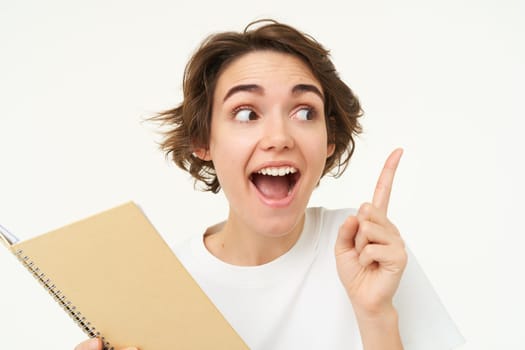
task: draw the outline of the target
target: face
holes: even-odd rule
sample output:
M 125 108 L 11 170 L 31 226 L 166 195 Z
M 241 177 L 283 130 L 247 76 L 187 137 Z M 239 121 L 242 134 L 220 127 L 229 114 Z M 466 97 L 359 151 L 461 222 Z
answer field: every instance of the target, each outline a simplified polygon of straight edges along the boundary
M 327 159 L 333 152 L 334 146 L 327 144 L 327 137 L 322 87 L 310 70 L 301 60 L 291 55 L 269 51 L 256 51 L 242 56 L 228 65 L 220 75 L 214 92 L 209 149 L 197 149 L 196 154 L 203 159 L 212 160 L 220 183 L 230 205 L 230 211 L 227 226 L 239 231 L 272 237 L 280 237 L 302 229 L 301 222 L 311 194 L 320 179 Z

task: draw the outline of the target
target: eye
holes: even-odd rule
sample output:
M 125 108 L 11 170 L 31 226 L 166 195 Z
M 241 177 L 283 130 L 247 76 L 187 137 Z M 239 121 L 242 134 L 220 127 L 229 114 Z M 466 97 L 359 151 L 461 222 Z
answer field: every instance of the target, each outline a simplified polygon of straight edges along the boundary
M 245 122 L 254 120 L 258 119 L 258 115 L 252 110 L 248 108 L 244 107 L 242 108 L 237 109 L 233 112 L 234 118 L 234 119 L 241 122 Z
M 315 111 L 313 108 L 309 107 L 302 107 L 294 114 L 293 119 L 304 120 L 310 120 L 314 119 L 315 115 Z

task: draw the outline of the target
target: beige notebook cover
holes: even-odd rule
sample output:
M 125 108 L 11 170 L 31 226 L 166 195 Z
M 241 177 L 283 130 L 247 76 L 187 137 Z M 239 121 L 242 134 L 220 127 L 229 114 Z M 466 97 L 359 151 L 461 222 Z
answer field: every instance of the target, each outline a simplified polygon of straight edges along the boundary
M 244 349 L 248 348 L 184 268 L 173 253 L 142 212 L 134 203 L 128 203 L 29 240 L 13 244 L 9 248 L 26 266 L 90 337 L 98 336 L 103 338 L 106 349 L 118 349 L 124 346 L 136 345 L 142 350 L 203 349 Z

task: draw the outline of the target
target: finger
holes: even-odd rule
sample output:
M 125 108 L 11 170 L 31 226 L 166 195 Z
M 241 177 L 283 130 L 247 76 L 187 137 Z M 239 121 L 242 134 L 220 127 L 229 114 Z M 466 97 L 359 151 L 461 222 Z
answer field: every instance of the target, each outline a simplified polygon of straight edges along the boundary
M 77 345 L 74 349 L 75 350 L 102 350 L 102 343 L 100 339 L 98 338 L 91 338 Z
M 392 187 L 394 176 L 401 157 L 403 152 L 402 148 L 397 148 L 399 149 L 394 150 L 387 159 L 377 182 L 376 189 L 375 188 L 372 204 L 378 208 L 386 215 Z
M 383 227 L 377 224 L 370 221 L 365 221 L 360 223 L 358 231 L 355 240 L 355 249 L 359 254 L 367 244 L 381 244 L 386 245 L 395 243 L 401 238 L 397 235 L 393 235 Z
M 376 262 L 383 266 L 392 270 L 392 272 L 397 272 L 401 271 L 405 268 L 407 261 L 407 255 L 406 251 L 403 247 L 399 246 L 375 244 L 368 244 L 359 255 L 359 262 L 361 266 L 366 267 L 375 262 Z
M 349 216 L 340 227 L 336 241 L 335 247 L 335 251 L 336 255 L 340 254 L 353 249 L 355 245 L 354 241 L 356 236 L 359 225 L 357 218 L 354 216 Z
M 363 203 L 360 207 L 356 215 L 360 223 L 367 221 L 370 221 L 383 226 L 387 226 L 391 225 L 391 223 L 386 216 L 381 210 L 377 208 L 371 203 Z

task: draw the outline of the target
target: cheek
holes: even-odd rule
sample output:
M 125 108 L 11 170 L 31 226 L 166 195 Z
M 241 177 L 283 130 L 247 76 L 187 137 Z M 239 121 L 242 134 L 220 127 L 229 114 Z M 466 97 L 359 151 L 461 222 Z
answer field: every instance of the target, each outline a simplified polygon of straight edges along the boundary
M 329 156 L 330 147 L 327 145 L 327 141 L 326 132 L 323 130 L 318 130 L 317 132 L 313 132 L 308 135 L 303 143 L 303 154 L 307 159 L 315 173 L 315 177 L 321 177 L 326 164 L 327 159 Z
M 229 130 L 217 128 L 215 133 L 212 133 L 210 140 L 210 154 L 220 180 L 221 178 L 226 181 L 226 176 L 234 171 L 234 169 L 241 170 L 245 166 L 253 148 L 255 138 L 248 133 L 236 132 Z
M 254 135 L 251 135 L 247 132 L 229 132 L 217 133 L 210 138 L 210 152 L 213 157 L 233 157 L 237 158 L 242 156 L 247 153 L 249 149 L 253 146 L 255 139 Z
M 328 145 L 328 141 L 326 131 L 324 128 L 318 128 L 311 130 L 301 138 L 305 140 L 304 145 L 311 153 L 323 158 L 327 158 L 329 149 Z

